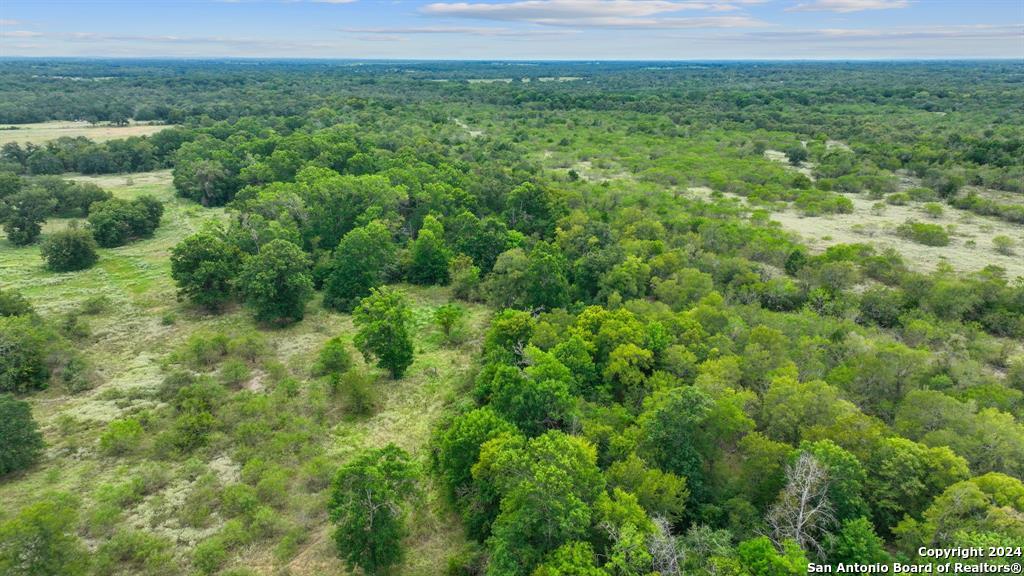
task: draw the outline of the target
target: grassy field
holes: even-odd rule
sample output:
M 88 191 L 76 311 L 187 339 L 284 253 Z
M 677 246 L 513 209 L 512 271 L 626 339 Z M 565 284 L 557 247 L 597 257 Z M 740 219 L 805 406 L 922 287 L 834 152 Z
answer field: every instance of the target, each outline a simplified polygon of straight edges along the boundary
M 178 241 L 208 220 L 225 218 L 223 210 L 204 209 L 174 197 L 168 171 L 78 179 L 94 181 L 122 198 L 149 192 L 167 203 L 164 218 L 154 237 L 118 248 L 101 250 L 100 262 L 90 270 L 62 275 L 44 270 L 37 246 L 17 248 L 0 238 L 0 277 L 4 288 L 18 288 L 44 316 L 55 319 L 95 296 L 107 296 L 110 304 L 99 314 L 84 316 L 90 332 L 75 342 L 96 372 L 94 388 L 75 394 L 53 389 L 28 397 L 47 441 L 47 453 L 39 465 L 0 484 L 1 518 L 54 490 L 81 497 L 82 535 L 93 548 L 105 541 L 90 525 L 106 492 L 126 479 L 160 473 L 159 488 L 119 508 L 118 525 L 166 537 L 172 544 L 177 564 L 188 567 L 195 545 L 222 529 L 226 519 L 214 511 L 202 522 L 187 522 L 182 511 L 204 489 L 203 478 L 213 478 L 222 487 L 238 482 L 244 462 L 237 460 L 235 450 L 202 450 L 186 460 L 154 458 L 148 441 L 137 453 L 119 457 L 104 456 L 98 449 L 98 439 L 112 419 L 158 413 L 164 406 L 157 393 L 179 350 L 196 333 L 256 334 L 266 343 L 267 353 L 249 377 L 234 387 L 232 394 L 271 394 L 270 366 L 279 372 L 272 380 L 292 379 L 301 385 L 297 403 L 314 402 L 317 393 L 309 369 L 323 341 L 340 334 L 350 342 L 354 331 L 350 316 L 325 311 L 316 301 L 308 305 L 306 320 L 284 329 L 268 329 L 255 325 L 249 312 L 239 306 L 217 316 L 203 314 L 177 301 L 169 271 L 168 252 Z M 482 306 L 471 306 L 467 341 L 458 347 L 446 346 L 431 320 L 434 308 L 450 301 L 447 289 L 402 287 L 414 304 L 416 360 L 403 379 L 394 383 L 372 368 L 379 394 L 375 413 L 367 417 L 351 415 L 342 401 L 327 399 L 325 433 L 313 440 L 316 449 L 335 468 L 360 449 L 394 442 L 409 451 L 422 465 L 427 463 L 427 445 L 433 426 L 459 394 L 490 311 Z M 293 548 L 282 553 L 275 540 L 250 543 L 231 550 L 226 566 L 247 566 L 262 574 L 275 574 L 286 567 L 291 574 L 345 573 L 334 552 L 326 510 L 327 487 L 309 489 L 300 483 L 302 461 L 288 472 L 294 484 L 276 510 L 299 535 Z M 406 561 L 398 573 L 424 576 L 440 573 L 446 554 L 460 550 L 463 540 L 458 521 L 450 517 L 427 479 L 410 522 Z M 48 221 L 43 234 L 67 225 L 63 220 Z
M 52 121 L 40 123 L 0 125 L 0 145 L 10 142 L 41 144 L 62 137 L 76 137 L 83 136 L 97 142 L 101 142 L 119 138 L 150 135 L 166 128 L 164 124 L 134 123 L 124 126 L 104 125 L 100 124 L 96 125 L 83 121 Z

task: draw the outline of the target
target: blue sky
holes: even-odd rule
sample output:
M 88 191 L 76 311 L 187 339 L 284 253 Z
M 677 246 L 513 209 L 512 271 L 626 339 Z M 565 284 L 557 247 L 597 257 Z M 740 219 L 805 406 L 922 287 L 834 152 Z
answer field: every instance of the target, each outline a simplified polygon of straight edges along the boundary
M 455 1 L 385 0 L 0 0 L 0 56 L 280 57 L 458 59 L 830 59 L 983 58 L 1024 58 L 1024 0 L 477 0 Z

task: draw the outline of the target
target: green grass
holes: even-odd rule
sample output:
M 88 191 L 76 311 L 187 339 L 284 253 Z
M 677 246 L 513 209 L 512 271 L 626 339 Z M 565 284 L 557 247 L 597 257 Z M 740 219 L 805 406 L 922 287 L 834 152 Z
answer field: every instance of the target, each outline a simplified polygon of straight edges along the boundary
M 203 209 L 174 197 L 168 171 L 93 179 L 118 196 L 128 198 L 147 192 L 167 203 L 162 223 L 153 237 L 114 249 L 101 249 L 99 264 L 86 271 L 58 274 L 42 267 L 38 246 L 16 247 L 0 238 L 0 277 L 4 288 L 18 288 L 45 317 L 57 319 L 60 314 L 79 309 L 88 298 L 103 295 L 112 303 L 100 314 L 85 317 L 92 333 L 75 344 L 95 370 L 95 388 L 74 395 L 55 388 L 28 397 L 47 442 L 47 451 L 39 465 L 0 484 L 1 518 L 54 490 L 73 493 L 82 499 L 82 533 L 89 544 L 98 545 L 106 538 L 86 531 L 100 485 L 122 482 L 138 474 L 152 461 L 150 431 L 140 451 L 126 457 L 101 456 L 97 441 L 112 419 L 149 412 L 159 414 L 163 406 L 155 394 L 167 372 L 169 359 L 193 333 L 218 331 L 231 336 L 255 330 L 265 338 L 269 351 L 246 388 L 263 392 L 259 381 L 267 377 L 262 367 L 279 364 L 288 376 L 305 383 L 316 353 L 326 340 L 339 334 L 350 343 L 354 332 L 350 316 L 326 311 L 317 300 L 309 304 L 305 321 L 278 330 L 256 326 L 249 311 L 238 305 L 219 315 L 206 315 L 177 300 L 167 258 L 172 247 L 208 219 L 224 219 L 224 211 Z M 490 311 L 485 306 L 469 305 L 469 340 L 460 347 L 444 347 L 439 329 L 431 322 L 433 309 L 449 301 L 448 289 L 401 286 L 414 304 L 416 359 L 403 380 L 391 381 L 378 370 L 379 410 L 367 418 L 349 414 L 336 402 L 329 405 L 327 433 L 316 440 L 331 464 L 338 467 L 359 450 L 395 442 L 427 466 L 427 447 L 433 426 L 460 394 Z M 225 485 L 236 481 L 242 462 L 237 462 L 227 453 L 199 452 L 198 461 L 177 460 L 157 461 L 167 472 L 167 484 L 124 509 L 117 524 L 169 537 L 181 562 L 186 566 L 197 543 L 220 529 L 224 520 L 216 516 L 201 528 L 184 524 L 178 514 L 183 501 L 197 490 L 196 471 L 213 473 Z M 229 566 L 251 566 L 260 574 L 273 574 L 286 567 L 294 574 L 345 573 L 333 550 L 325 507 L 326 492 L 290 494 L 290 502 L 280 512 L 308 535 L 285 560 L 274 556 L 277 540 L 239 547 L 229 553 Z M 397 573 L 424 576 L 440 573 L 447 554 L 458 551 L 464 542 L 459 521 L 450 515 L 427 474 L 410 523 L 406 562 Z M 45 224 L 44 235 L 67 224 L 55 219 Z M 175 319 L 170 325 L 162 320 L 169 315 Z

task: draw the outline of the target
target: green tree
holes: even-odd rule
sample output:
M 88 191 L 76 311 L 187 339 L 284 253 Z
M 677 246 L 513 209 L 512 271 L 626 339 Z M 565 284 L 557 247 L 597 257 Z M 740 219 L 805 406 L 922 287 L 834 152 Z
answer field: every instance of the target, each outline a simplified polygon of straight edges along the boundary
M 383 284 L 395 262 L 395 252 L 390 233 L 383 222 L 376 220 L 365 226 L 353 229 L 342 238 L 332 256 L 329 273 L 324 284 L 324 305 L 346 312 L 353 310 L 361 298 L 368 296 L 372 289 Z
M 333 537 L 339 556 L 352 566 L 361 568 L 366 575 L 385 574 L 390 567 L 400 562 L 403 556 L 401 541 L 406 532 L 403 503 L 414 493 L 418 474 L 407 453 L 390 443 L 384 448 L 367 451 L 357 456 L 339 470 L 333 482 L 329 507 L 331 520 L 337 527 Z
M 489 406 L 468 412 L 453 419 L 450 425 L 440 429 L 436 439 L 435 466 L 440 473 L 449 498 L 453 503 L 466 505 L 458 496 L 468 490 L 472 482 L 472 468 L 478 459 L 481 446 L 486 442 L 500 435 L 515 432 L 515 427 L 499 416 Z
M 784 541 L 781 552 L 775 546 L 768 537 L 761 537 L 741 542 L 736 549 L 736 556 L 745 573 L 755 576 L 801 576 L 807 573 L 808 561 L 804 553 L 796 543 L 791 540 Z
M 47 268 L 53 271 L 60 272 L 74 271 L 89 268 L 98 260 L 97 245 L 90 230 L 78 227 L 76 222 L 71 222 L 67 228 L 49 235 L 43 242 L 41 246 L 41 254 L 46 263 Z
M 19 400 L 8 394 L 0 394 L 0 476 L 29 467 L 39 458 L 44 446 L 43 439 L 37 428 L 36 423 L 32 416 L 31 407 L 27 402 Z
M 863 517 L 858 517 L 844 521 L 840 530 L 828 536 L 826 540 L 827 556 L 829 562 L 834 564 L 845 563 L 859 563 L 863 564 L 886 563 L 891 559 L 884 546 L 884 542 L 876 534 L 872 525 L 868 519 Z
M 505 216 L 511 227 L 527 235 L 548 236 L 554 229 L 555 223 L 561 215 L 563 210 L 560 200 L 555 193 L 532 183 L 527 182 L 516 187 L 507 195 Z
M 4 227 L 8 240 L 13 244 L 20 246 L 34 243 L 41 233 L 41 225 L 52 211 L 57 203 L 48 192 L 38 187 L 31 187 L 10 196 L 4 200 L 2 208 L 2 215 L 4 222 Z
M 412 317 L 407 300 L 401 292 L 387 287 L 371 289 L 370 295 L 362 300 L 353 313 L 354 321 L 358 331 L 354 339 L 355 345 L 369 362 L 370 357 L 376 357 L 379 366 L 387 370 L 395 380 L 401 378 L 413 361 L 414 347 L 409 327 Z
M 53 337 L 34 317 L 24 316 L 0 317 L 0 351 L 4 351 L 0 356 L 0 392 L 11 392 L 22 393 L 46 387 L 50 372 L 48 360 L 50 347 Z
M 58 494 L 49 496 L 45 500 L 26 506 L 15 516 L 0 524 L 0 573 L 9 576 L 83 576 L 89 572 L 89 554 L 75 533 L 77 520 L 77 503 L 68 495 Z
M 194 303 L 208 309 L 217 310 L 232 297 L 233 283 L 239 272 L 242 254 L 235 246 L 227 242 L 218 234 L 210 232 L 200 232 L 186 238 L 172 249 L 171 258 L 171 274 L 177 285 L 179 296 L 187 298 Z
M 548 429 L 564 427 L 568 422 L 574 406 L 574 400 L 569 391 L 568 382 L 556 380 L 539 380 L 523 377 L 515 367 L 501 366 L 495 375 L 491 385 L 491 405 L 496 412 L 514 424 L 527 436 L 536 436 Z
M 682 517 L 689 494 L 686 484 L 686 479 L 655 468 L 650 468 L 641 458 L 631 453 L 625 460 L 616 461 L 607 469 L 606 476 L 609 489 L 620 488 L 635 495 L 639 504 L 651 515 L 675 521 Z
M 97 241 L 102 247 L 114 247 L 123 245 L 133 239 L 150 236 L 158 226 L 163 212 L 163 204 L 150 196 L 142 196 L 130 201 L 118 198 L 113 198 L 92 204 L 89 209 L 88 223 Z
M 238 278 L 238 286 L 246 301 L 254 309 L 257 320 L 267 322 L 285 322 L 301 320 L 304 315 L 305 305 L 312 295 L 312 281 L 309 274 L 310 264 L 308 256 L 297 246 L 285 240 L 277 239 L 264 246 L 258 255 L 249 257 L 244 264 Z
M 488 573 L 495 576 L 509 576 L 529 574 L 550 552 L 571 541 L 584 539 L 591 525 L 594 504 L 603 492 L 605 482 L 596 464 L 596 453 L 593 447 L 581 439 L 556 431 L 551 431 L 526 443 L 502 441 L 498 438 L 487 443 L 481 449 L 480 461 L 474 471 L 474 478 L 486 477 L 495 482 L 502 500 L 500 513 L 494 522 L 491 537 L 488 542 L 492 553 Z
M 531 576 L 608 576 L 608 572 L 598 567 L 596 556 L 592 547 L 588 542 L 574 541 L 563 545 L 549 554 L 542 563 L 532 572 Z
M 443 228 L 433 215 L 428 215 L 416 239 L 411 245 L 408 278 L 411 283 L 425 285 L 443 285 L 448 283 L 449 277 L 448 267 L 450 258 L 450 254 L 444 243 Z

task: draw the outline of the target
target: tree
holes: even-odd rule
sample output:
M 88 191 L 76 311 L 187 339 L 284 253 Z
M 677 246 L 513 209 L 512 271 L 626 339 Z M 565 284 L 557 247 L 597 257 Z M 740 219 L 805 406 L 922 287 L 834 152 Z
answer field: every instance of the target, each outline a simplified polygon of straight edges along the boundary
M 549 432 L 529 441 L 502 441 L 501 436 L 486 443 L 482 448 L 479 462 L 473 471 L 476 481 L 487 478 L 494 482 L 502 499 L 500 512 L 493 525 L 489 546 L 492 551 L 488 575 L 509 576 L 529 574 L 548 554 L 566 543 L 584 538 L 591 524 L 594 505 L 604 489 L 604 481 L 596 463 L 596 451 L 585 440 L 556 431 Z
M 395 262 L 394 246 L 391 239 L 391 234 L 383 222 L 376 220 L 365 226 L 353 229 L 344 236 L 333 253 L 329 273 L 324 284 L 324 305 L 346 312 L 353 310 L 360 300 L 370 294 L 371 289 L 382 285 Z
M 132 201 L 115 198 L 95 203 L 90 206 L 88 220 L 97 242 L 104 247 L 114 247 L 122 245 L 133 239 L 150 236 L 158 226 L 163 212 L 163 204 L 149 196 L 142 196 Z
M 526 307 L 542 310 L 549 310 L 562 307 L 569 303 L 568 297 L 570 289 L 567 277 L 568 265 L 560 251 L 553 245 L 546 242 L 538 242 L 529 253 L 524 273 L 524 277 L 526 290 L 524 303 Z
M 247 303 L 254 308 L 257 320 L 267 322 L 285 322 L 302 320 L 305 307 L 313 292 L 312 281 L 309 274 L 310 262 L 308 256 L 297 246 L 285 240 L 277 239 L 264 246 L 259 254 L 249 257 L 244 264 L 238 278 L 238 286 Z
M 200 159 L 192 159 L 175 163 L 174 176 L 174 184 L 177 191 L 180 196 L 199 202 L 204 206 L 221 206 L 230 200 L 234 193 L 236 185 L 232 176 L 222 163 L 218 160 Z
M 645 403 L 645 408 L 638 420 L 639 432 L 639 455 L 664 470 L 685 478 L 691 494 L 699 504 L 706 497 L 704 477 L 705 454 L 708 447 L 703 444 L 701 429 L 713 408 L 713 401 L 703 392 L 694 386 L 676 388 L 658 393 Z
M 447 494 L 452 503 L 463 505 L 468 504 L 459 497 L 470 488 L 472 481 L 472 467 L 478 460 L 481 446 L 488 441 L 500 435 L 515 432 L 515 427 L 499 416 L 489 406 L 465 413 L 455 418 L 448 427 L 441 429 L 436 439 L 435 466 L 440 473 Z
M 588 542 L 573 541 L 561 546 L 546 557 L 544 562 L 533 571 L 531 576 L 607 576 L 609 573 L 597 566 L 597 559 L 593 549 Z
M 366 451 L 341 468 L 334 479 L 329 506 L 330 518 L 337 528 L 334 534 L 335 545 L 340 556 L 353 567 L 360 567 L 367 576 L 385 573 L 402 559 L 401 541 L 405 533 L 403 502 L 413 494 L 418 473 L 407 453 L 390 443 L 386 448 Z
M 574 404 L 567 382 L 558 380 L 539 380 L 523 377 L 517 368 L 502 365 L 495 375 L 491 385 L 491 405 L 496 412 L 514 424 L 527 436 L 536 436 L 548 429 L 564 427 L 568 423 Z
M 772 540 L 781 548 L 786 540 L 795 541 L 802 549 L 814 551 L 819 557 L 824 557 L 824 536 L 835 523 L 835 518 L 831 502 L 828 497 L 829 485 L 828 471 L 811 454 L 803 453 L 786 469 L 786 484 L 777 501 L 769 511 L 766 520 L 772 532 Z
M 863 466 L 855 456 L 830 440 L 820 440 L 813 442 L 803 442 L 800 447 L 801 452 L 812 455 L 828 474 L 828 496 L 837 520 L 842 521 L 854 519 L 868 514 L 868 507 L 863 497 L 864 487 L 867 477 Z
M 562 207 L 556 195 L 551 191 L 529 182 L 525 182 L 508 193 L 506 204 L 506 218 L 511 227 L 528 235 L 548 236 L 553 230 L 556 222 L 561 215 Z
M 4 227 L 8 240 L 13 244 L 20 246 L 31 244 L 37 239 L 41 232 L 41 225 L 57 203 L 48 192 L 38 187 L 31 187 L 8 197 L 4 200 L 3 211 Z
M 0 362 L 0 392 L 13 392 L 22 393 L 45 387 L 50 374 L 48 362 L 49 346 L 53 336 L 45 330 L 35 318 L 24 316 L 0 317 Z
M 651 515 L 674 522 L 682 517 L 689 494 L 686 484 L 686 479 L 658 469 L 648 467 L 644 461 L 633 453 L 624 460 L 614 462 L 608 469 L 606 473 L 609 489 L 618 487 L 635 495 L 639 504 Z
M 798 166 L 803 162 L 807 160 L 809 156 L 808 152 L 805 146 L 801 144 L 787 148 L 785 152 L 789 162 L 794 166 Z
M 233 283 L 239 271 L 242 258 L 242 254 L 238 248 L 223 239 L 221 235 L 208 232 L 200 232 L 186 238 L 172 249 L 171 258 L 171 275 L 177 284 L 179 297 L 187 298 L 196 304 L 211 310 L 217 310 L 232 297 Z
M 831 534 L 826 538 L 827 557 L 830 563 L 836 564 L 845 563 L 856 563 L 867 564 L 888 562 L 891 558 L 884 548 L 884 543 L 876 534 L 872 525 L 868 519 L 863 517 L 845 520 L 837 533 Z
M 736 556 L 745 574 L 760 576 L 801 576 L 807 573 L 808 561 L 803 551 L 797 543 L 791 540 L 784 541 L 778 549 L 768 537 L 760 537 L 740 543 L 736 550 Z
M 0 524 L 0 573 L 9 576 L 83 576 L 88 573 L 89 555 L 79 538 L 75 535 L 77 519 L 77 503 L 67 495 L 57 494 L 25 507 L 15 516 Z
M 408 274 L 409 281 L 414 284 L 429 285 L 443 285 L 448 283 L 449 277 L 448 269 L 450 256 L 449 252 L 444 244 L 443 229 L 434 216 L 428 214 L 416 240 L 412 244 L 410 250 L 410 262 Z
M 53 271 L 60 272 L 74 271 L 89 268 L 98 260 L 97 245 L 90 230 L 78 227 L 76 222 L 72 222 L 64 230 L 56 232 L 48 236 L 41 245 L 41 254 L 46 263 L 47 268 Z
M 27 468 L 37 460 L 41 453 L 44 446 L 42 437 L 37 428 L 36 423 L 32 416 L 30 405 L 26 402 L 15 398 L 9 394 L 0 394 L 0 477 L 12 472 Z
M 412 318 L 407 300 L 402 293 L 386 287 L 371 289 L 370 296 L 363 299 L 353 313 L 354 322 L 358 330 L 353 342 L 369 362 L 371 357 L 376 357 L 379 366 L 389 371 L 393 379 L 400 379 L 413 361 L 414 346 L 409 331 L 409 324 Z

